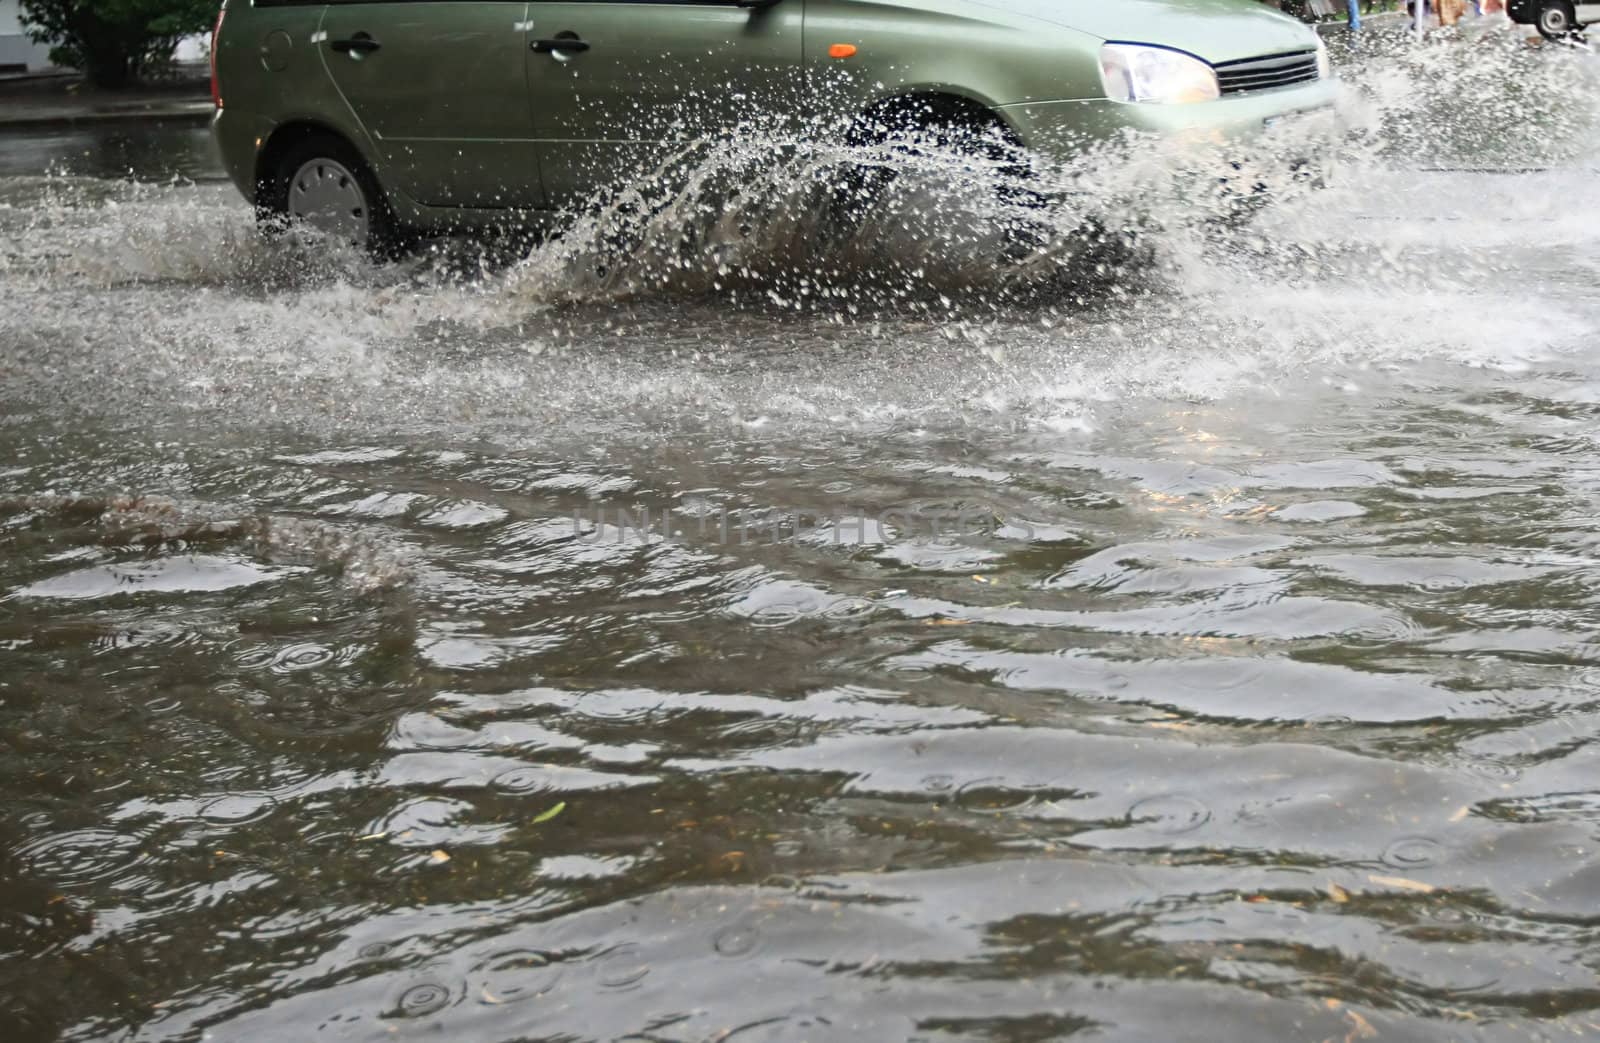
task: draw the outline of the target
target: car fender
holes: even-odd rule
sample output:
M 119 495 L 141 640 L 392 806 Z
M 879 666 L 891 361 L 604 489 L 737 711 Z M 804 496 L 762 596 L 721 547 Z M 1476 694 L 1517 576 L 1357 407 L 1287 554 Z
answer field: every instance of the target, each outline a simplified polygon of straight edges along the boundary
M 1101 40 L 1079 31 L 960 0 L 807 0 L 803 45 L 806 75 L 821 110 L 847 120 L 891 98 L 937 95 L 961 98 L 995 111 L 1008 104 L 1093 98 L 1102 95 L 1098 64 Z

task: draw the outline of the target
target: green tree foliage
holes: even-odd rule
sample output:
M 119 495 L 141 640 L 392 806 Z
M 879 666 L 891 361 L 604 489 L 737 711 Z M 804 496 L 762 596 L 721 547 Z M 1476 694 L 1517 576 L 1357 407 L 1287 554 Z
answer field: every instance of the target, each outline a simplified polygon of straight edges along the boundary
M 221 0 L 21 0 L 22 24 L 34 42 L 51 44 L 51 61 L 83 70 L 93 84 L 103 87 L 121 87 L 169 63 L 180 38 L 210 29 Z

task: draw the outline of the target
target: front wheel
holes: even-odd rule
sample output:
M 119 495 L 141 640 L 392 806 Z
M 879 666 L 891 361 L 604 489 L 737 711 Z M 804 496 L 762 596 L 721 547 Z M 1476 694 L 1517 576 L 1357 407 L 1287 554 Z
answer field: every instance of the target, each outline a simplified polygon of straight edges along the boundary
M 1554 42 L 1560 42 L 1566 40 L 1576 32 L 1576 22 L 1574 6 L 1567 0 L 1547 0 L 1540 9 L 1537 18 L 1537 27 L 1542 36 Z
M 309 136 L 287 150 L 277 164 L 257 212 L 265 226 L 301 225 L 381 257 L 394 251 L 399 244 L 398 225 L 374 175 L 357 151 L 344 140 L 327 133 Z
M 856 155 L 846 163 L 833 187 L 829 223 L 834 230 L 852 236 L 872 212 L 881 206 L 891 186 L 907 174 L 919 173 L 957 191 L 990 194 L 1012 221 L 1045 204 L 1032 188 L 1033 170 L 1027 153 L 998 119 L 989 116 L 947 112 L 931 104 L 863 117 L 849 133 L 845 143 Z

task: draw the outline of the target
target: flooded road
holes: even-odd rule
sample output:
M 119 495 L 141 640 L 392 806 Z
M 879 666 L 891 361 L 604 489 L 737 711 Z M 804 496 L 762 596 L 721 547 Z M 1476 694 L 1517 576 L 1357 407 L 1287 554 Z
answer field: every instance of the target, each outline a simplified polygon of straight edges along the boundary
M 0 177 L 15 178 L 45 174 L 115 179 L 130 178 L 145 181 L 225 181 L 226 176 L 210 139 L 209 129 L 190 122 L 136 121 L 128 124 L 104 123 L 75 127 L 12 128 L 6 131 L 0 155 Z
M 1292 193 L 1243 227 L 1201 220 L 1166 168 L 1106 167 L 1066 205 L 1139 223 L 1139 261 L 1068 283 L 1069 250 L 1020 264 L 990 255 L 974 193 L 937 190 L 860 241 L 824 247 L 781 213 L 751 235 L 721 240 L 724 212 L 678 208 L 635 239 L 673 244 L 619 259 L 585 230 L 508 261 L 505 248 L 448 243 L 381 267 L 318 244 L 262 240 L 227 185 L 6 168 L 0 199 L 0 1011 L 10 1040 L 529 1040 L 1570 1039 L 1600 1032 L 1600 444 L 1600 223 L 1588 199 L 1595 163 L 1594 56 L 1487 39 L 1349 62 L 1348 137 L 1325 189 Z M 1575 100 L 1555 120 L 1540 91 Z

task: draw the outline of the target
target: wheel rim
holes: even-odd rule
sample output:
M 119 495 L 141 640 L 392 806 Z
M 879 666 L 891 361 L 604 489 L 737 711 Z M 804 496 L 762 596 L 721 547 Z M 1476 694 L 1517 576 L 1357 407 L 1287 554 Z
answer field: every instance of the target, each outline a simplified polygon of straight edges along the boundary
M 1549 35 L 1560 35 L 1568 31 L 1568 21 L 1565 10 L 1558 7 L 1547 7 L 1541 13 L 1541 28 Z
M 294 174 L 289 183 L 288 210 L 291 219 L 304 223 L 322 232 L 360 246 L 366 245 L 369 233 L 369 201 L 354 174 L 340 162 L 326 158 L 317 158 L 304 163 Z

